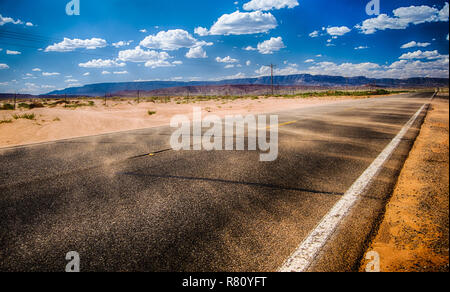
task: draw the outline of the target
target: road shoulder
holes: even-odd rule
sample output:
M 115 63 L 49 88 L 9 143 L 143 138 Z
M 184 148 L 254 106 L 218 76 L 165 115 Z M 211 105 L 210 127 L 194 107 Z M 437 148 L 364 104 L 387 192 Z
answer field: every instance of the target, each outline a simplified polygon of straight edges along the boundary
M 380 257 L 380 271 L 385 272 L 418 272 L 449 271 L 449 104 L 448 99 L 434 99 L 420 133 L 401 172 L 392 197 L 386 208 L 386 212 L 377 235 L 366 252 L 376 251 Z M 360 270 L 364 272 L 369 262 L 364 255 Z

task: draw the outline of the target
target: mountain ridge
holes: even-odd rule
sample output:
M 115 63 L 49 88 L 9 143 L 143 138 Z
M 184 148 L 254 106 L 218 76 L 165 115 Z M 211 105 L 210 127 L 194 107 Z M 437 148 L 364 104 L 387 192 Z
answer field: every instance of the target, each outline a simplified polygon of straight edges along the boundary
M 203 86 L 232 85 L 271 85 L 271 77 L 257 77 L 253 78 L 227 79 L 216 81 L 148 81 L 126 82 L 116 82 L 88 84 L 83 86 L 67 88 L 62 90 L 57 90 L 50 92 L 44 95 L 65 95 L 102 96 L 106 94 L 112 94 L 117 92 L 138 91 L 148 91 L 176 87 Z M 449 78 L 432 78 L 422 77 L 403 79 L 383 78 L 381 79 L 369 78 L 362 76 L 348 77 L 323 75 L 297 74 L 296 75 L 274 76 L 274 84 L 278 86 L 326 86 L 330 87 L 337 86 L 362 86 L 370 84 L 376 85 L 382 87 L 441 87 L 448 86 L 449 82 Z

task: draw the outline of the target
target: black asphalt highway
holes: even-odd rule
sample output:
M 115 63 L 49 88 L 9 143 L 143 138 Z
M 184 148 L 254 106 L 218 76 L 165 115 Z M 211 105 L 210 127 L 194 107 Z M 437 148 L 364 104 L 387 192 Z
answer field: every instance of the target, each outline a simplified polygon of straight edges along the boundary
M 67 263 L 65 256 L 70 251 L 79 252 L 81 259 L 81 271 L 179 271 L 183 272 L 238 271 L 276 271 L 417 111 L 433 94 L 429 92 L 347 101 L 331 105 L 322 105 L 278 113 L 281 126 L 279 134 L 279 158 L 273 162 L 260 162 L 258 151 L 172 151 L 169 143 L 173 128 L 164 127 L 87 137 L 19 147 L 0 149 L 0 271 L 64 271 Z M 357 264 L 379 221 L 400 170 L 411 148 L 424 116 L 424 111 L 371 186 L 343 222 L 310 268 L 311 271 L 352 271 L 358 268 Z

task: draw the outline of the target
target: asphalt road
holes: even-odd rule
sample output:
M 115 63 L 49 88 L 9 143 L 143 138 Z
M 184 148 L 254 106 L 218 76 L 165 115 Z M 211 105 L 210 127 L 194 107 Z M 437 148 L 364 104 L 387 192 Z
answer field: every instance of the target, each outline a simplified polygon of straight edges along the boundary
M 81 255 L 81 271 L 276 271 L 349 188 L 424 103 L 428 102 L 432 93 L 412 94 L 343 102 L 337 105 L 324 105 L 279 113 L 279 124 L 295 121 L 281 127 L 279 135 L 279 158 L 273 162 L 259 162 L 259 151 L 171 151 L 169 142 L 172 129 L 164 127 L 67 140 L 21 147 L 0 149 L 0 271 L 64 271 L 66 265 L 65 254 L 75 250 Z M 379 220 L 398 174 L 413 143 L 423 118 L 424 112 L 408 133 L 369 189 L 361 198 L 310 267 L 310 271 L 357 271 L 359 259 Z

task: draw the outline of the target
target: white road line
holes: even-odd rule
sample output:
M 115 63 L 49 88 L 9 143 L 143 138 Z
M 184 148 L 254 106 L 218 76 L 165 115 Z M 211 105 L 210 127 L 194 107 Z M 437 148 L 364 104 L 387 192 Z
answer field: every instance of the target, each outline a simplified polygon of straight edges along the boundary
M 382 168 L 383 164 L 388 160 L 400 143 L 402 139 L 424 109 L 426 105 L 425 103 L 405 125 L 398 134 L 383 151 L 373 162 L 365 172 L 361 175 L 344 195 L 334 206 L 322 220 L 318 225 L 300 245 L 296 250 L 277 271 L 281 272 L 303 272 L 308 269 L 328 240 L 337 228 L 342 220 L 348 213 L 360 196 L 369 185 Z

